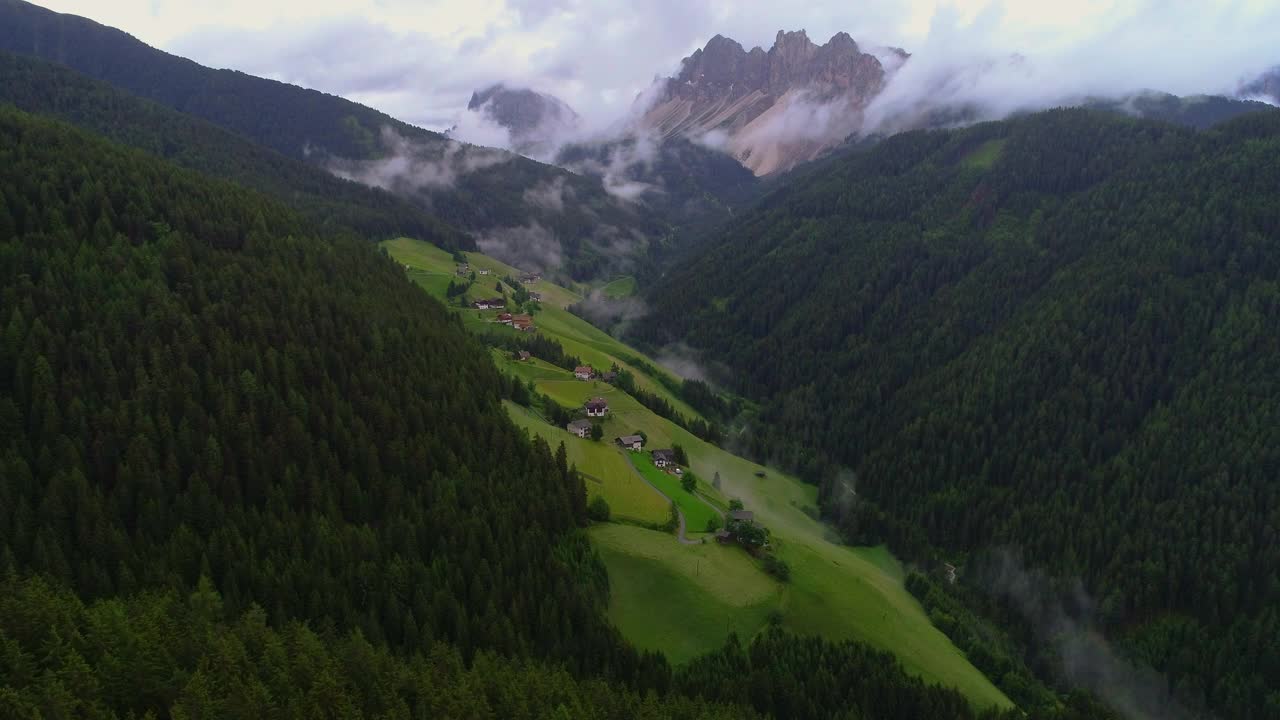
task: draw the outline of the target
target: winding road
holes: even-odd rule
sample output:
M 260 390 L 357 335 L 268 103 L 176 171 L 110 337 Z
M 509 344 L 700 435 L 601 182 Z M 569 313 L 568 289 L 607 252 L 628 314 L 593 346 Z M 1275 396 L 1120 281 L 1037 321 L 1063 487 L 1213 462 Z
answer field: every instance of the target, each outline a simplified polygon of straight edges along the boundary
M 685 545 L 694 545 L 701 544 L 702 540 L 690 540 L 686 534 L 686 519 L 684 514 L 676 503 L 660 489 L 646 478 L 635 466 L 628 452 L 621 451 L 633 473 L 637 476 L 657 493 L 675 507 L 678 519 L 677 534 L 678 542 Z M 724 516 L 719 509 L 709 503 L 706 503 L 714 511 L 721 515 L 722 521 Z M 698 498 L 705 503 L 705 499 Z

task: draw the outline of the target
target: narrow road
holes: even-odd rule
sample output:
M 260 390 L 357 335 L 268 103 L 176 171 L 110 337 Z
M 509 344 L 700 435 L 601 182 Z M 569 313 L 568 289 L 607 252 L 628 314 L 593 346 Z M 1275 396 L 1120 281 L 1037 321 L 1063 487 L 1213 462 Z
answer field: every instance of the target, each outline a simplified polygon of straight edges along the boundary
M 633 473 L 660 495 L 675 507 L 678 519 L 677 536 L 678 542 L 685 545 L 694 545 L 701 544 L 700 541 L 688 539 L 686 533 L 686 520 L 684 515 L 677 504 L 660 489 L 652 483 L 637 469 L 632 461 L 629 453 L 623 450 L 622 453 Z

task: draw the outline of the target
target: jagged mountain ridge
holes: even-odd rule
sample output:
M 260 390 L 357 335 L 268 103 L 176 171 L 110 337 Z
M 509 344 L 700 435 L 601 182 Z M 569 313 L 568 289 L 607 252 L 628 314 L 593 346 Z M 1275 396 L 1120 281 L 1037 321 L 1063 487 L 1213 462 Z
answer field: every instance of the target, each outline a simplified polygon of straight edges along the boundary
M 680 136 L 701 137 L 704 142 L 719 145 L 758 175 L 787 170 L 832 148 L 859 127 L 863 108 L 883 87 L 888 73 L 878 56 L 864 52 L 847 33 L 838 33 L 822 46 L 814 44 L 802 30 L 794 32 L 779 31 L 770 51 L 757 47 L 748 52 L 737 42 L 719 34 L 685 60 L 678 76 L 661 81 L 653 101 L 640 122 L 641 126 L 658 132 L 665 137 Z M 897 49 L 887 52 L 904 61 L 907 54 Z

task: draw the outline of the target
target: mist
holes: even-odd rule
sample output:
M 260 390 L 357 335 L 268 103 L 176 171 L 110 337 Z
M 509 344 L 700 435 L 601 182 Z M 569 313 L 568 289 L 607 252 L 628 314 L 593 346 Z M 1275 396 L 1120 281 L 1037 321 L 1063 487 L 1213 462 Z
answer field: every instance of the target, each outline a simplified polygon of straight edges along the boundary
M 331 158 L 327 164 L 329 171 L 340 177 L 384 189 L 401 195 L 453 188 L 459 178 L 476 171 L 509 162 L 516 156 L 503 150 L 466 145 L 455 141 L 433 142 L 419 142 L 406 138 L 390 128 L 384 128 L 381 133 L 382 146 L 386 153 L 385 157 L 373 160 L 356 160 L 344 158 Z
M 498 228 L 487 231 L 476 239 L 477 248 L 483 253 L 522 270 L 544 272 L 559 268 L 562 263 L 562 249 L 561 244 L 554 234 L 536 222 L 523 226 Z
M 1032 626 L 1039 641 L 1052 647 L 1061 679 L 1069 684 L 1092 692 L 1114 710 L 1130 720 L 1191 720 L 1198 717 L 1170 696 L 1167 679 L 1149 667 L 1128 660 L 1115 650 L 1096 627 L 1092 616 L 1097 605 L 1078 581 L 1065 594 L 1041 572 L 1028 570 L 1014 552 L 1002 550 L 989 554 L 972 572 L 971 582 L 997 596 L 1009 600 Z

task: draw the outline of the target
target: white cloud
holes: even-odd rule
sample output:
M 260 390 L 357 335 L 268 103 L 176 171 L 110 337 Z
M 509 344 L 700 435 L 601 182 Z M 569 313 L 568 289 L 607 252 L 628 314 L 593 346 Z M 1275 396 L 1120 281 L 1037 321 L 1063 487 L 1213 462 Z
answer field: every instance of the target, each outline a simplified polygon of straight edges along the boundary
M 1274 0 L 1225 0 L 1209 3 L 1178 0 L 1075 0 L 1067 4 L 1027 0 L 821 0 L 800 4 L 752 0 L 279 0 L 38 0 L 51 9 L 85 15 L 131 33 L 149 43 L 207 64 L 234 68 L 350 97 L 416 124 L 443 130 L 458 119 L 473 90 L 500 80 L 558 95 L 582 114 L 588 129 L 602 129 L 624 114 L 656 75 L 672 74 L 681 59 L 719 32 L 748 46 L 770 44 L 777 29 L 804 29 L 818 42 L 844 30 L 868 48 L 890 44 L 908 49 L 925 69 L 966 57 L 983 63 L 1018 52 L 1030 58 L 1035 71 L 1031 80 L 997 79 L 989 90 L 1028 89 L 1050 82 L 1078 90 L 1114 87 L 1152 87 L 1182 93 L 1218 91 L 1280 60 L 1276 45 L 1277 9 Z

